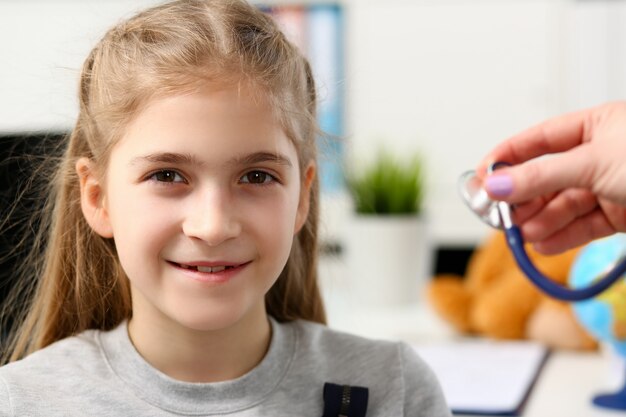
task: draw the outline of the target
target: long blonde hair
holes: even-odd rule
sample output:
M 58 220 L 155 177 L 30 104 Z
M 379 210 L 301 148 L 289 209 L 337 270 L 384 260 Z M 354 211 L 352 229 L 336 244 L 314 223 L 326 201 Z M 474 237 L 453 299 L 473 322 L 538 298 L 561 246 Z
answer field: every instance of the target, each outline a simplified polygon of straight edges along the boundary
M 129 283 L 118 259 L 113 240 L 100 237 L 88 225 L 81 213 L 79 180 L 74 168 L 78 158 L 88 156 L 102 173 L 106 169 L 109 153 L 132 118 L 154 97 L 194 90 L 207 81 L 251 83 L 268 97 L 279 122 L 298 150 L 301 169 L 317 158 L 315 142 L 318 131 L 315 120 L 316 92 L 309 64 L 296 47 L 287 41 L 272 19 L 244 1 L 236 0 L 178 0 L 146 10 L 109 30 L 86 59 L 80 78 L 79 97 L 80 109 L 75 127 L 69 136 L 63 156 L 57 165 L 28 265 L 21 274 L 18 284 L 6 305 L 16 320 L 2 363 L 19 359 L 56 341 L 88 329 L 110 329 L 132 315 Z M 310 211 L 305 225 L 295 237 L 288 261 L 277 281 L 266 296 L 267 312 L 280 321 L 288 321 L 300 318 L 325 323 L 325 313 L 317 282 L 318 182 L 315 178 L 311 192 Z M 17 301 L 25 298 L 27 302 L 16 306 Z

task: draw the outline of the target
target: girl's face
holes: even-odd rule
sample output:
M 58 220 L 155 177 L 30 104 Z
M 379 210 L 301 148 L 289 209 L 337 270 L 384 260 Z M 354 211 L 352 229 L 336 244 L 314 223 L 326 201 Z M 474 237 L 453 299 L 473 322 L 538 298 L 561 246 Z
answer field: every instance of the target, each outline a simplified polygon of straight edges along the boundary
M 226 328 L 244 319 L 265 314 L 264 296 L 276 280 L 287 261 L 295 234 L 305 222 L 308 210 L 309 188 L 314 175 L 314 166 L 309 166 L 301 183 L 297 151 L 273 117 L 268 103 L 259 95 L 252 96 L 251 90 L 221 86 L 195 93 L 155 99 L 135 118 L 111 153 L 101 204 L 122 265 L 131 283 L 133 302 L 133 320 L 151 319 L 170 320 L 194 330 L 214 330 Z

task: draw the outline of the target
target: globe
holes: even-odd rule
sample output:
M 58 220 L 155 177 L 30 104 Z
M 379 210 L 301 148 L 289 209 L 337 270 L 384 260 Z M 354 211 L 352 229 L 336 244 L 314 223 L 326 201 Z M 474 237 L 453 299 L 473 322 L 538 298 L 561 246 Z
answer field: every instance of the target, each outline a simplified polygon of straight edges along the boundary
M 591 299 L 574 303 L 573 308 L 577 319 L 582 326 L 597 339 L 610 344 L 619 355 L 626 358 L 626 278 L 622 278 L 604 292 Z M 586 287 L 605 275 L 610 270 L 626 255 L 626 234 L 617 234 L 612 236 L 592 242 L 584 247 L 577 257 L 570 271 L 569 280 L 570 287 L 575 288 Z M 626 410 L 626 386 L 616 393 L 596 396 L 593 400 L 594 404 L 603 407 L 622 410 Z

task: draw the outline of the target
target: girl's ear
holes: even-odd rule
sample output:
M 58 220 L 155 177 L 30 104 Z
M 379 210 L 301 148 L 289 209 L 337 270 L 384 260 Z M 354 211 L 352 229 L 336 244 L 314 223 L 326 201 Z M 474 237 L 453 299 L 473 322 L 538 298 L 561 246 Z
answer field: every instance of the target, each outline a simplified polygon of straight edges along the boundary
M 293 233 L 298 233 L 304 225 L 308 217 L 310 202 L 311 187 L 315 178 L 316 172 L 316 166 L 312 161 L 306 168 L 304 176 L 304 179 L 300 193 L 300 198 L 296 217 L 295 232 Z
M 77 161 L 75 167 L 79 178 L 80 186 L 81 209 L 87 222 L 96 233 L 105 238 L 109 238 L 113 237 L 113 232 L 108 214 L 104 202 L 104 193 L 101 185 L 96 175 L 93 164 L 88 158 L 84 157 Z

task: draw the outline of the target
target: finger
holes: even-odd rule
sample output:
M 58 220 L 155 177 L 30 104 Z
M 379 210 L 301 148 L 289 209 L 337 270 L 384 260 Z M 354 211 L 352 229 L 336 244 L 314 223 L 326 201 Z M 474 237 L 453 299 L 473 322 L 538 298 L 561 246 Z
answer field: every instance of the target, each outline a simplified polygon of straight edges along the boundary
M 577 219 L 569 225 L 543 240 L 533 244 L 534 248 L 539 252 L 548 255 L 560 253 L 568 249 L 574 248 L 593 240 L 613 234 L 614 230 L 601 210 L 597 209 L 587 215 Z
M 591 188 L 594 176 L 594 159 L 589 157 L 588 145 L 582 145 L 563 153 L 544 158 L 538 158 L 516 166 L 499 169 L 485 179 L 484 186 L 490 197 L 494 199 L 505 200 L 511 203 L 518 203 L 528 201 L 540 196 L 570 188 Z
M 577 219 L 583 217 L 592 212 L 599 206 L 596 198 L 592 193 L 587 190 L 581 189 L 569 189 L 560 193 L 546 204 L 542 209 L 538 211 L 521 226 L 524 237 L 529 242 L 535 242 L 543 240 L 558 231 L 565 228 Z
M 592 123 L 593 109 L 587 109 L 559 116 L 536 125 L 515 135 L 496 146 L 481 162 L 477 168 L 477 172 L 484 173 L 489 165 L 495 162 L 507 162 L 516 165 L 542 155 L 561 152 L 574 148 L 589 139 L 587 133 Z
M 542 210 L 552 197 L 553 196 L 542 196 L 527 202 L 521 204 L 515 205 L 512 213 L 514 224 L 520 225 L 522 224 Z
M 605 200 L 600 200 L 600 208 L 604 213 L 615 232 L 626 232 L 626 207 L 620 204 L 616 204 Z

